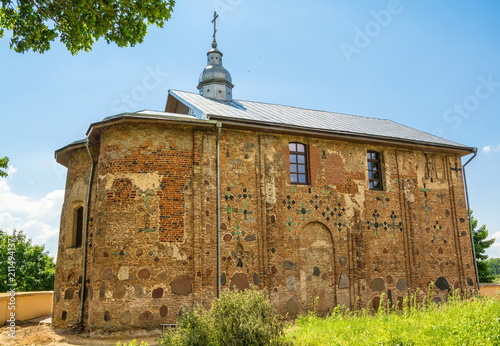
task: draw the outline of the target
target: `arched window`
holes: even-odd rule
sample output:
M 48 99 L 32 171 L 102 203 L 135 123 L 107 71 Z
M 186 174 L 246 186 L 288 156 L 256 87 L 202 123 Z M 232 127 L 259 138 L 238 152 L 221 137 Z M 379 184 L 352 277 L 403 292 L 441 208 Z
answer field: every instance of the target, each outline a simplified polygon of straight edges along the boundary
M 305 144 L 294 142 L 289 143 L 290 165 L 290 182 L 293 184 L 308 184 L 308 176 L 307 153 L 307 148 Z
M 368 177 L 369 187 L 370 190 L 383 190 L 382 168 L 381 153 L 374 151 L 368 151 L 367 154 Z

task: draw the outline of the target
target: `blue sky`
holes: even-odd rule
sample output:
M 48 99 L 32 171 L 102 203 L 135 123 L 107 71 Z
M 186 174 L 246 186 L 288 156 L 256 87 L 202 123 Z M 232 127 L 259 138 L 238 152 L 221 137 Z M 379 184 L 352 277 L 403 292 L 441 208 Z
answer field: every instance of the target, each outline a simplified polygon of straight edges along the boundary
M 0 155 L 11 158 L 10 178 L 0 180 L 0 230 L 24 229 L 37 244 L 45 244 L 52 255 L 56 255 L 60 210 L 64 194 L 66 170 L 54 161 L 54 151 L 76 140 L 83 139 L 90 123 L 121 112 L 146 109 L 164 110 L 168 88 L 196 92 L 198 76 L 206 64 L 206 52 L 210 49 L 213 10 L 220 13 L 217 37 L 220 49 L 224 54 L 224 66 L 232 73 L 235 98 L 389 119 L 478 148 L 478 156 L 466 167 L 471 206 L 480 224 L 486 224 L 491 236 L 499 239 L 487 254 L 500 258 L 500 224 L 497 197 L 500 191 L 500 116 L 500 1 L 429 1 L 392 0 L 355 2 L 346 0 L 325 1 L 187 0 L 178 2 L 171 19 L 163 29 L 151 28 L 143 44 L 130 48 L 119 48 L 101 41 L 89 52 L 72 56 L 60 42 L 53 43 L 51 51 L 42 55 L 35 53 L 18 54 L 9 49 L 8 34 L 0 42 Z

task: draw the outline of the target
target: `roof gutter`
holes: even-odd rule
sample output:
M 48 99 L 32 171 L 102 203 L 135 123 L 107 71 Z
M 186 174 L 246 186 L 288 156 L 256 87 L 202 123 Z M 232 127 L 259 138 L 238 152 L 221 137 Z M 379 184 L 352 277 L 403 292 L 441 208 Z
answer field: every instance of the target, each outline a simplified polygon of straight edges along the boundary
M 471 240 L 472 254 L 474 262 L 476 278 L 476 282 L 479 289 L 479 276 L 478 267 L 475 248 L 473 232 L 472 223 L 470 212 L 471 212 L 470 205 L 468 189 L 465 169 L 466 165 L 470 163 L 477 155 L 477 148 L 474 148 L 473 155 L 462 167 L 462 172 L 465 190 L 467 209 L 468 218 L 470 235 Z
M 220 235 L 221 219 L 221 209 L 220 207 L 221 203 L 220 174 L 220 138 L 222 123 L 217 121 L 216 126 L 217 131 L 216 138 L 216 201 L 216 238 L 216 242 L 217 246 L 216 250 L 217 256 L 217 286 L 216 297 L 220 299 L 221 285 L 221 239 Z
M 91 165 L 89 175 L 89 179 L 87 188 L 87 192 L 85 210 L 83 237 L 82 248 L 83 246 L 82 267 L 82 284 L 80 294 L 80 301 L 79 318 L 77 324 L 83 324 L 84 306 L 84 302 L 86 287 L 86 278 L 87 256 L 87 244 L 88 232 L 89 214 L 89 210 L 91 195 L 92 182 L 94 173 L 95 165 L 93 157 L 89 145 L 88 140 L 85 144 L 89 155 L 91 160 Z

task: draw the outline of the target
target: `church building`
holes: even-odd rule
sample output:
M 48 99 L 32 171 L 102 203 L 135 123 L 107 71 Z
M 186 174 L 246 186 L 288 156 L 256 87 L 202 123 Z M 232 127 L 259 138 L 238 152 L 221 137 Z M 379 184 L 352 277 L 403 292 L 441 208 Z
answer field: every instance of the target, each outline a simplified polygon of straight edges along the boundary
M 68 169 L 64 203 L 61 218 L 54 296 L 53 323 L 56 327 L 80 325 L 101 329 L 155 328 L 162 324 L 175 323 L 182 310 L 200 304 L 206 307 L 224 290 L 257 287 L 265 291 L 277 312 L 293 317 L 312 309 L 316 300 L 319 313 L 326 313 L 341 305 L 351 308 L 378 307 L 381 298 L 399 306 L 405 297 L 433 285 L 435 301 L 445 300 L 450 289 L 473 290 L 478 286 L 468 216 L 462 157 L 477 153 L 475 149 L 387 120 L 234 99 L 232 75 L 224 68 L 215 36 L 198 84 L 199 94 L 169 89 L 165 110 L 117 114 L 90 125 L 86 139 L 72 143 L 56 151 L 56 161 Z

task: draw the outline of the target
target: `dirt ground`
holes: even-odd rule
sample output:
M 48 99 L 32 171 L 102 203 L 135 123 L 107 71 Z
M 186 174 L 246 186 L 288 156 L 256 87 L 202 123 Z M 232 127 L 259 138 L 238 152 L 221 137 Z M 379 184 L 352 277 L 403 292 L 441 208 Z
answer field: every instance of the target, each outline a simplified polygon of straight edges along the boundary
M 9 336 L 9 331 L 6 325 L 0 328 L 0 345 L 5 346 L 26 346 L 30 345 L 37 346 L 57 346 L 80 345 L 115 345 L 119 341 L 123 343 L 129 342 L 133 339 L 137 339 L 137 345 L 140 345 L 141 341 L 145 341 L 150 345 L 158 345 L 155 339 L 159 338 L 160 331 L 125 331 L 112 333 L 94 332 L 77 332 L 69 330 L 55 330 L 50 324 L 28 323 L 21 323 L 16 326 L 16 333 L 14 337 Z

